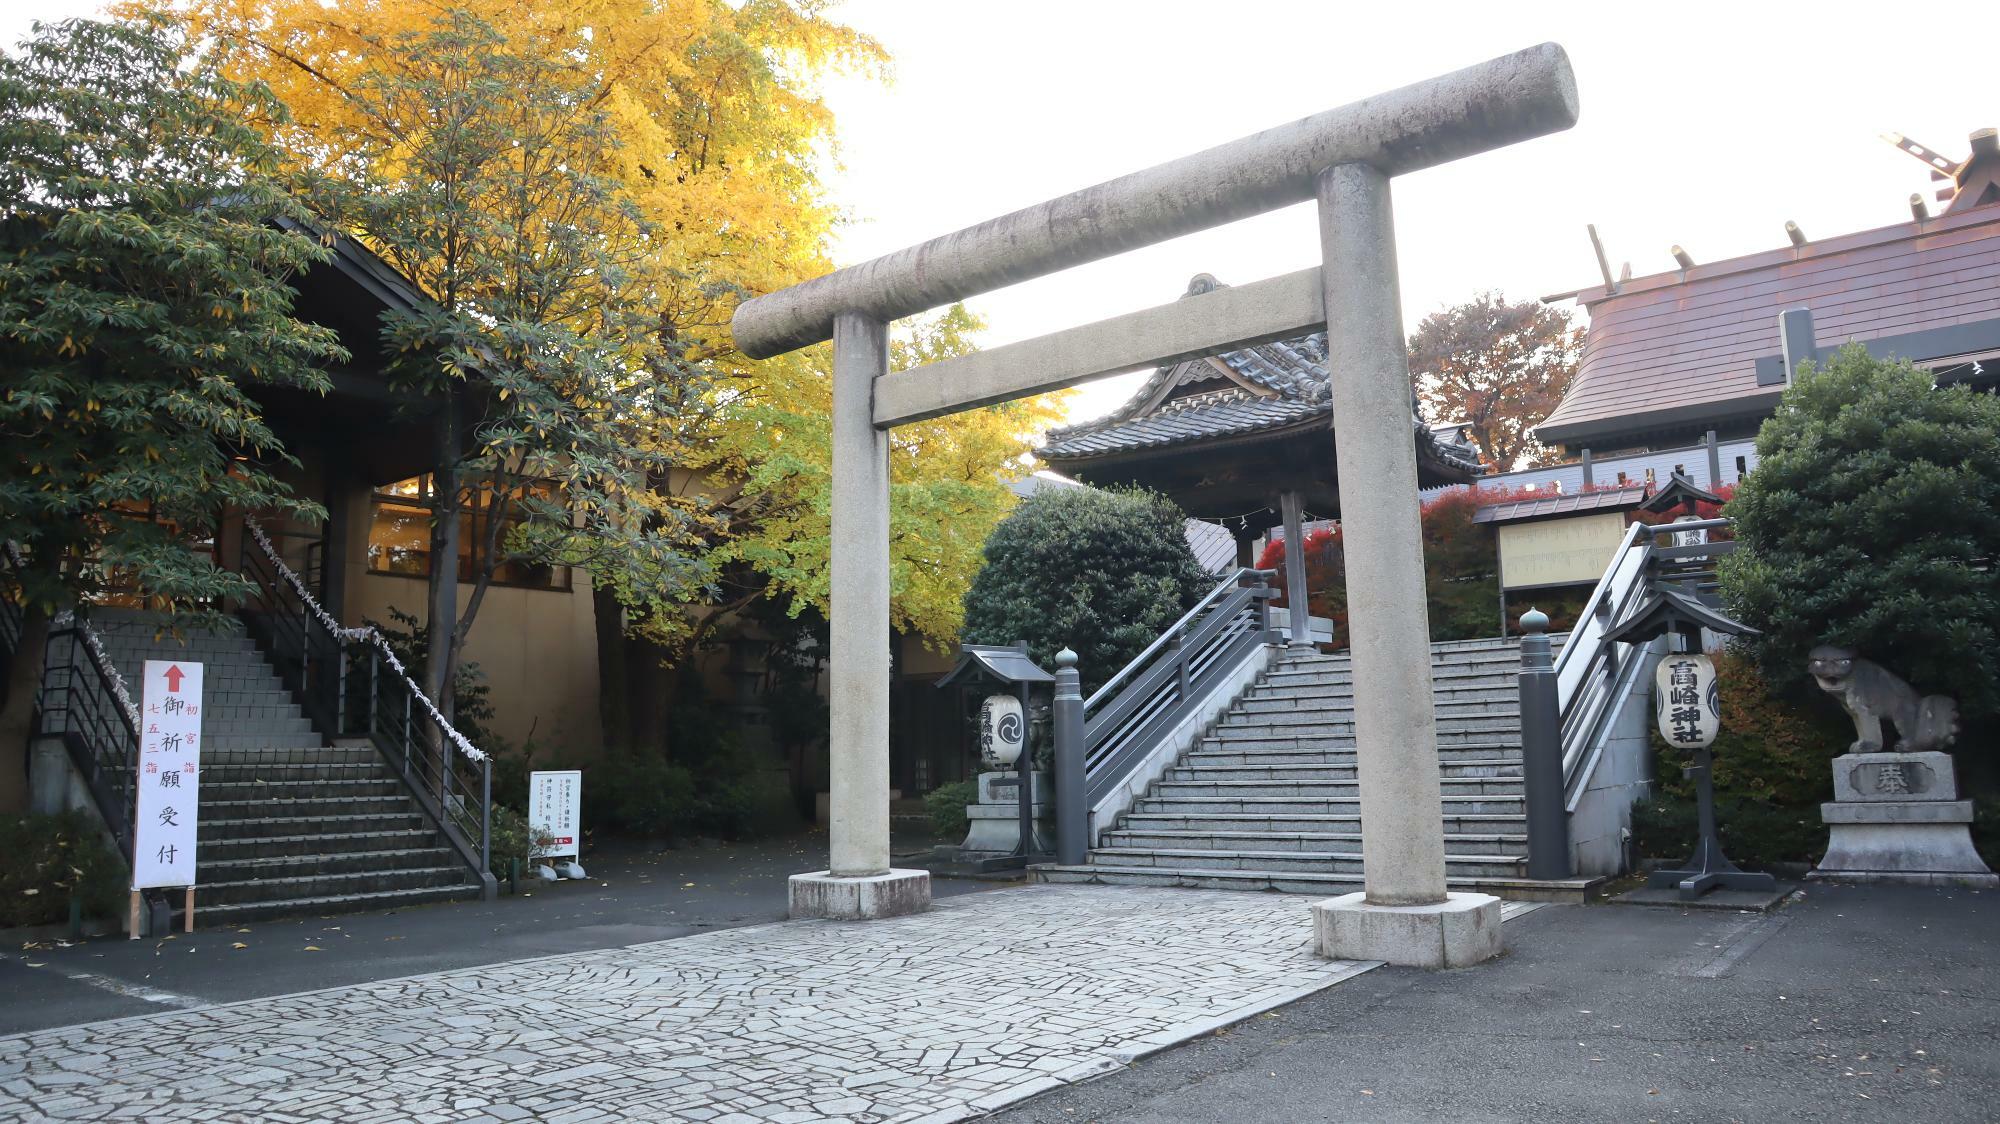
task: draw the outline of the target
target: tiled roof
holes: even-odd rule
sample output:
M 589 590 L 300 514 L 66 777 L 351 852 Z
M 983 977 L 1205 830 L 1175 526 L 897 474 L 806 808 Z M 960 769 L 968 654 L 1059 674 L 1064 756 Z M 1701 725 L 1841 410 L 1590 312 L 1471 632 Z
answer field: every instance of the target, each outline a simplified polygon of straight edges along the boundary
M 1769 367 L 1780 353 L 1778 315 L 1788 309 L 1810 308 L 1820 348 L 2000 319 L 2000 205 L 1985 205 L 1947 215 L 1696 266 L 1688 270 L 1623 281 L 1614 293 L 1598 286 L 1576 294 L 1589 311 L 1590 329 L 1578 372 L 1564 400 L 1535 431 L 1544 442 L 1610 441 L 1664 426 L 1705 424 L 1717 418 L 1766 412 L 1774 405 L 1784 381 L 1759 383 L 1759 362 Z M 1901 357 L 1919 361 L 1941 356 L 1910 354 L 1892 347 Z
M 1039 455 L 1051 461 L 1074 461 L 1114 454 L 1177 446 L 1291 427 L 1318 418 L 1331 418 L 1326 334 L 1315 334 L 1248 347 L 1210 357 L 1162 366 L 1124 406 L 1099 420 L 1050 430 Z M 1412 425 L 1418 440 L 1433 446 L 1442 461 L 1467 469 L 1477 468 L 1477 458 L 1471 449 L 1438 440 L 1412 413 Z
M 1559 494 L 1538 498 L 1517 499 L 1483 506 L 1475 510 L 1473 523 L 1509 523 L 1549 518 L 1555 516 L 1637 508 L 1646 498 L 1646 486 L 1642 483 L 1620 488 L 1610 488 L 1566 495 Z

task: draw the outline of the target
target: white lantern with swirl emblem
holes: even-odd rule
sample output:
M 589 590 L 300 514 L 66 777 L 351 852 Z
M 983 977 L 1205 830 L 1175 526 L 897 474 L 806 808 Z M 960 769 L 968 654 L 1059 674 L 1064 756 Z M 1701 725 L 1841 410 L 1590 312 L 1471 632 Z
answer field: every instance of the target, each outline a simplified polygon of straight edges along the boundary
M 981 705 L 979 720 L 979 746 L 982 759 L 989 769 L 999 770 L 1012 768 L 1021 755 L 1025 733 L 1025 719 L 1021 701 L 1013 695 L 995 694 L 987 697 Z

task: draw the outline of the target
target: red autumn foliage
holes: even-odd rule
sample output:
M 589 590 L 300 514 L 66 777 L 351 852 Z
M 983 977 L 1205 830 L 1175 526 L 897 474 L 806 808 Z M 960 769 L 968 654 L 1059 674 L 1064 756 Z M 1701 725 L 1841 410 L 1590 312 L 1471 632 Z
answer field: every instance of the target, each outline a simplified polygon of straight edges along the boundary
M 1546 498 L 1553 494 L 1545 490 L 1485 487 L 1445 493 L 1423 504 L 1420 510 L 1425 559 L 1428 616 L 1432 640 L 1467 639 L 1494 635 L 1498 632 L 1497 543 L 1493 529 L 1471 521 L 1479 506 L 1512 500 Z M 1344 541 L 1340 527 L 1308 531 L 1304 543 L 1309 613 L 1332 621 L 1335 646 L 1345 645 L 1348 627 L 1344 574 Z M 1535 605 L 1550 616 L 1554 632 L 1571 628 L 1588 590 L 1537 592 Z M 1273 602 L 1274 609 L 1286 607 L 1283 539 L 1273 539 L 1259 556 L 1257 567 L 1278 571 L 1279 599 Z M 1633 512 L 1632 518 L 1650 524 L 1669 523 L 1678 513 Z M 1719 505 L 1700 503 L 1698 513 L 1704 518 L 1715 518 Z M 1725 502 L 1734 494 L 1734 484 L 1715 489 Z M 1711 532 L 1711 538 L 1728 537 L 1725 532 Z

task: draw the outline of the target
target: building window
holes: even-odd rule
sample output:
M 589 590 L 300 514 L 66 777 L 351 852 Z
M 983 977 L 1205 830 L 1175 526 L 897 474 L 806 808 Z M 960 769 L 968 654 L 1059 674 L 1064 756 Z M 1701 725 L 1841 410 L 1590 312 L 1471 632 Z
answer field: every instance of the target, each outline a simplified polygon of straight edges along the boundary
M 427 475 L 400 481 L 377 490 L 372 497 L 368 549 L 368 565 L 370 572 L 425 577 L 430 573 L 432 507 L 431 478 Z M 459 580 L 470 581 L 476 576 L 485 541 L 499 507 L 497 489 L 487 481 L 468 483 L 467 503 L 461 512 L 457 563 Z M 569 568 L 519 560 L 502 560 L 494 571 L 494 584 L 565 591 L 571 588 Z M 496 541 L 504 551 L 509 531 L 526 518 L 511 501 L 499 516 L 505 522 Z M 533 481 L 516 487 L 547 496 L 553 486 Z
M 1741 481 L 1747 472 L 1746 460 L 1745 456 L 1737 456 L 1735 459 L 1736 477 L 1737 481 Z

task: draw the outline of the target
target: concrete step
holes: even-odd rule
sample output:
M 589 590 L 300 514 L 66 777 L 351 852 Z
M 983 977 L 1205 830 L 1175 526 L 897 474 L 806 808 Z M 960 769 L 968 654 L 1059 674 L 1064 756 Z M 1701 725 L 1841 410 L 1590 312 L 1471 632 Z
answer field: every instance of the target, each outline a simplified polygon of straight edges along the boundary
M 1361 821 L 1358 809 L 1337 813 L 1272 812 L 1254 813 L 1210 812 L 1197 809 L 1173 809 L 1128 814 L 1120 825 L 1120 830 L 1268 833 L 1297 832 L 1359 837 Z M 1448 836 L 1475 837 L 1493 836 L 1520 839 L 1525 847 L 1526 832 L 1525 817 L 1520 814 L 1453 814 L 1448 811 L 1443 818 L 1443 828 Z
M 462 884 L 433 886 L 375 892 L 323 893 L 312 891 L 305 896 L 205 906 L 202 890 L 197 888 L 197 923 L 200 928 L 220 928 L 254 921 L 300 915 L 326 915 L 378 910 L 390 910 L 478 897 L 479 887 L 469 881 Z
M 1190 865 L 1174 868 L 1118 868 L 1048 864 L 1029 867 L 1030 881 L 1060 884 L 1094 884 L 1244 891 L 1270 891 L 1328 897 L 1363 889 L 1359 874 L 1227 870 Z M 1448 870 L 1448 885 L 1454 890 L 1484 892 L 1511 899 L 1581 903 L 1600 880 L 1582 879 L 1539 881 L 1516 877 L 1485 877 L 1469 876 Z
M 399 875 L 412 871 L 464 870 L 451 850 L 443 846 L 312 853 L 277 854 L 249 857 L 201 854 L 197 866 L 198 886 L 239 886 L 261 882 L 288 885 L 317 878 L 368 874 Z M 218 904 L 231 900 L 249 900 L 246 891 L 234 897 L 217 897 Z
M 1329 727 L 1319 732 L 1319 736 L 1335 736 L 1351 732 L 1354 720 L 1353 706 L 1329 702 L 1299 700 L 1293 703 L 1266 710 L 1240 711 L 1233 708 L 1218 721 L 1217 729 L 1295 729 L 1299 727 Z M 1487 729 L 1506 729 L 1519 727 L 1518 708 L 1499 709 L 1477 704 L 1471 707 L 1439 708 L 1434 712 L 1439 733 Z
M 1233 778 L 1355 780 L 1358 767 L 1353 753 L 1244 754 L 1240 753 L 1195 751 L 1183 756 L 1175 769 L 1187 772 L 1172 779 L 1187 780 L 1223 775 L 1211 771 L 1225 769 L 1261 771 L 1257 773 L 1246 772 Z M 1473 758 L 1440 762 L 1441 775 L 1447 778 L 1518 778 L 1522 776 L 1522 762 L 1518 756 Z M 1244 760 L 1252 757 L 1276 759 Z M 1311 774 L 1296 770 L 1312 770 Z
M 265 767 L 337 766 L 346 765 L 381 765 L 384 760 L 380 752 L 371 746 L 293 745 L 265 745 L 246 748 L 203 746 L 201 763 L 204 770 L 220 766 Z
M 1280 700 L 1313 700 L 1352 706 L 1353 692 L 1351 681 L 1320 684 L 1254 685 L 1244 694 L 1242 702 L 1274 703 Z M 1433 691 L 1434 706 L 1483 701 L 1495 708 L 1511 709 L 1518 704 L 1518 690 L 1513 680 L 1496 681 L 1487 685 L 1475 683 L 1436 687 Z
M 1348 770 L 1348 780 L 1354 771 L 1354 750 L 1211 750 L 1203 749 L 1183 753 L 1179 763 L 1186 766 L 1258 766 L 1265 764 L 1327 764 Z M 1438 754 L 1438 766 L 1445 776 L 1520 776 L 1520 754 L 1501 754 L 1497 752 L 1454 752 L 1451 757 Z
M 1182 758 L 1188 763 L 1226 763 L 1301 763 L 1310 761 L 1353 762 L 1358 749 L 1353 739 L 1227 739 L 1209 737 L 1202 740 Z M 1520 762 L 1521 754 L 1519 744 L 1475 743 L 1439 746 L 1440 764 L 1482 763 L 1491 761 Z
M 1352 696 L 1304 695 L 1289 697 L 1268 697 L 1249 695 L 1239 700 L 1226 711 L 1223 721 L 1350 720 L 1355 710 Z M 1433 711 L 1439 723 L 1480 719 L 1501 715 L 1513 717 L 1518 715 L 1518 701 L 1503 690 L 1498 700 L 1484 699 L 1434 700 Z
M 384 851 L 437 848 L 444 846 L 438 833 L 426 827 L 385 831 L 311 832 L 289 835 L 263 834 L 239 838 L 201 839 L 199 854 L 202 860 L 230 861 L 299 855 L 355 855 Z
M 464 865 L 438 865 L 391 869 L 369 869 L 341 872 L 310 872 L 280 877 L 255 877 L 243 880 L 197 883 L 197 908 L 205 902 L 215 906 L 303 898 L 341 897 L 413 889 L 428 889 L 461 885 L 467 881 L 469 873 Z
M 393 775 L 359 775 L 337 779 L 316 777 L 278 779 L 256 776 L 243 776 L 240 771 L 229 779 L 220 780 L 208 775 L 202 777 L 201 792 L 205 809 L 210 800 L 221 803 L 275 802 L 357 798 L 395 798 L 409 795 L 402 781 Z
M 1260 871 L 1270 873 L 1337 873 L 1361 876 L 1362 856 L 1359 847 L 1349 852 L 1265 851 L 1216 851 L 1189 849 L 1099 847 L 1090 851 L 1090 865 L 1100 869 L 1133 869 L 1197 867 L 1212 870 Z M 1526 855 L 1454 855 L 1447 853 L 1447 877 L 1510 878 L 1525 875 Z
M 1349 853 L 1359 856 L 1362 839 L 1359 829 L 1351 832 L 1158 830 L 1130 825 L 1125 829 L 1105 833 L 1101 847 L 1124 850 Z M 1499 856 L 1512 860 L 1525 858 L 1526 838 L 1520 835 L 1475 835 L 1448 831 L 1444 837 L 1447 854 L 1458 856 Z
M 202 753 L 205 760 L 210 752 L 255 751 L 266 753 L 271 760 L 283 759 L 280 755 L 296 754 L 317 748 L 310 739 L 318 736 L 298 733 L 268 736 L 259 734 L 238 732 L 226 732 L 218 734 L 204 734 L 202 741 Z
M 200 845 L 206 847 L 212 842 L 279 839 L 312 834 L 372 834 L 381 832 L 431 830 L 431 826 L 419 810 L 405 800 L 402 807 L 390 812 L 350 812 L 338 815 L 295 814 L 289 809 L 275 809 L 264 815 L 227 818 L 203 816 L 199 822 L 198 837 Z
M 201 729 L 204 745 L 220 738 L 253 738 L 268 744 L 294 743 L 319 737 L 305 717 L 285 719 L 272 718 L 207 720 L 204 716 Z
M 1163 781 L 1176 783 L 1237 782 L 1268 782 L 1297 785 L 1330 783 L 1349 784 L 1357 780 L 1357 766 L 1353 763 L 1213 764 L 1189 757 L 1163 774 Z M 1501 764 L 1484 771 L 1466 772 L 1459 770 L 1442 772 L 1447 792 L 1454 786 L 1480 791 L 1493 791 L 1493 783 L 1504 782 L 1518 786 L 1521 776 L 1519 764 Z
M 1215 795 L 1163 795 L 1154 793 L 1135 802 L 1134 812 L 1188 815 L 1233 814 L 1320 815 L 1359 814 L 1359 799 L 1353 795 L 1300 795 L 1295 788 L 1287 788 L 1281 796 L 1241 791 Z M 1444 816 L 1465 815 L 1497 815 L 1519 817 L 1525 814 L 1523 796 L 1481 795 L 1447 795 L 1442 797 Z
M 1243 779 L 1178 779 L 1170 776 L 1156 782 L 1147 798 L 1169 801 L 1194 797 L 1263 797 L 1267 796 L 1344 797 L 1358 795 L 1358 781 Z M 1522 790 L 1521 778 L 1447 778 L 1440 781 L 1445 797 L 1497 796 L 1518 797 Z
M 1274 722 L 1274 716 L 1259 716 L 1255 723 L 1240 719 L 1217 725 L 1204 739 L 1225 742 L 1279 742 L 1283 740 L 1321 740 L 1325 742 L 1354 744 L 1354 722 Z M 1478 743 L 1498 746 L 1520 746 L 1520 718 L 1516 716 L 1438 723 L 1438 746 L 1473 746 Z
M 409 796 L 400 791 L 390 795 L 344 796 L 301 796 L 294 798 L 267 796 L 220 800 L 201 799 L 201 819 L 203 823 L 251 819 L 361 816 L 366 817 L 390 816 L 412 810 Z
M 396 772 L 376 754 L 369 760 L 331 762 L 242 761 L 243 754 L 233 754 L 231 761 L 220 763 L 204 761 L 201 774 L 204 786 L 253 781 L 290 782 L 310 780 L 343 781 L 395 778 Z

